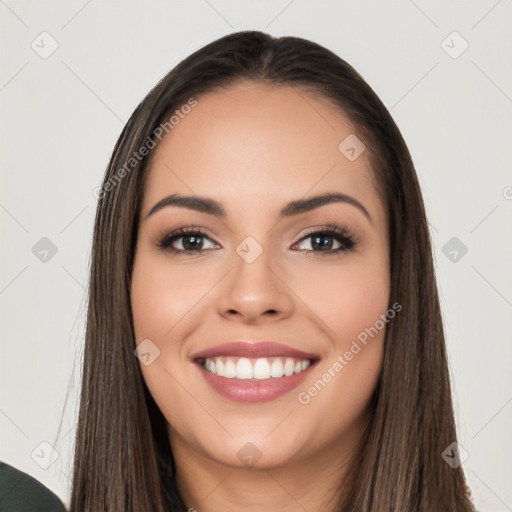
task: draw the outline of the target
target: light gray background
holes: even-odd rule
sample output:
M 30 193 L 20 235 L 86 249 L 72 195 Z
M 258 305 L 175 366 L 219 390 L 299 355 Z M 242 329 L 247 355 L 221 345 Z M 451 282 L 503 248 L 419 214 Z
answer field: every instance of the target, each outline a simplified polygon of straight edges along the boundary
M 86 0 L 33 2 L 0 0 L 1 73 L 0 78 L 1 126 L 1 188 L 0 195 L 1 257 L 0 291 L 1 325 L 0 458 L 37 478 L 68 502 L 74 428 L 76 419 L 90 245 L 96 202 L 91 191 L 99 185 L 111 151 L 125 121 L 150 88 L 183 57 L 219 36 L 241 29 L 260 29 L 274 34 L 306 37 L 329 48 L 353 65 L 368 81 L 393 114 L 411 150 L 420 179 L 432 229 L 454 391 L 460 443 L 469 454 L 464 466 L 479 509 L 486 511 L 512 511 L 512 342 L 512 231 L 512 182 L 510 145 L 512 141 L 512 1 L 504 0 L 443 2 L 426 0 L 386 2 L 184 0 L 178 1 L 114 1 Z M 59 251 L 44 264 L 31 249 L 43 237 L 48 237 Z M 454 262 L 452 248 L 443 246 L 454 236 L 469 249 Z M 55 52 L 44 59 L 40 56 L 51 49 L 53 38 L 59 44 Z M 466 40 L 469 48 L 454 59 Z

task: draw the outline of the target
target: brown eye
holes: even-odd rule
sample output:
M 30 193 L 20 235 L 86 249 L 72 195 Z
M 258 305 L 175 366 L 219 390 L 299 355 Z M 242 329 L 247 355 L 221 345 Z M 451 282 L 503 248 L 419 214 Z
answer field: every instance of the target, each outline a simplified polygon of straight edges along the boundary
M 356 244 L 354 237 L 349 234 L 346 229 L 342 229 L 332 224 L 324 229 L 311 232 L 304 236 L 299 243 L 304 241 L 311 240 L 310 245 L 312 249 L 302 249 L 308 254 L 313 253 L 316 255 L 328 255 L 337 254 L 341 252 L 346 252 L 352 250 Z M 335 248 L 332 247 L 336 244 L 340 245 Z
M 205 244 L 205 240 L 209 240 L 214 246 L 215 244 L 202 230 L 184 228 L 165 235 L 159 242 L 158 247 L 163 250 L 169 250 L 176 253 L 180 252 L 193 253 L 209 250 L 202 245 Z M 177 241 L 178 248 L 174 245 Z

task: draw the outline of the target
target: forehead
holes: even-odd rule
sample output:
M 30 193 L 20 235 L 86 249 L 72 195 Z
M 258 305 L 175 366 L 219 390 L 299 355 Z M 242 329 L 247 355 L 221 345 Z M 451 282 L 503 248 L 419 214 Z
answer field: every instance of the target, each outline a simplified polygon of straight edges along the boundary
M 167 193 L 174 192 L 211 196 L 226 204 L 226 210 L 236 212 L 246 208 L 279 208 L 282 202 L 321 192 L 337 190 L 376 204 L 367 208 L 376 210 L 381 206 L 373 182 L 367 151 L 351 162 L 339 148 L 341 142 L 357 133 L 354 126 L 341 110 L 324 98 L 291 86 L 274 86 L 253 82 L 243 82 L 232 86 L 197 96 L 197 105 L 181 116 L 179 121 L 156 148 L 146 182 L 142 210 L 147 212 L 151 205 Z

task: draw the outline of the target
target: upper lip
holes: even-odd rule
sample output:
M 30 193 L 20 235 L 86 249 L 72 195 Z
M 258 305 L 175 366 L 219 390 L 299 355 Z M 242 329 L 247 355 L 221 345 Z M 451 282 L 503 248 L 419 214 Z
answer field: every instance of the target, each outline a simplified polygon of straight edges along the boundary
M 193 354 L 191 359 L 203 359 L 224 356 L 228 356 L 252 358 L 279 356 L 303 359 L 316 359 L 320 358 L 317 354 L 305 352 L 273 341 L 264 341 L 260 342 L 246 341 L 233 341 L 214 346 Z

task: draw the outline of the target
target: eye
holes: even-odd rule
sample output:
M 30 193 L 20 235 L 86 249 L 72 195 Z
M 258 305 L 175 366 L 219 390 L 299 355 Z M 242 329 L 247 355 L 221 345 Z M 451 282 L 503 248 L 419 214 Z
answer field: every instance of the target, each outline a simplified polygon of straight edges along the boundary
M 215 244 L 204 232 L 197 228 L 181 228 L 164 236 L 158 243 L 158 247 L 163 250 L 169 250 L 175 253 L 183 252 L 190 253 L 200 253 L 206 250 L 203 246 L 205 239 L 210 241 L 214 246 Z M 176 244 L 178 247 L 174 246 L 175 242 L 180 242 Z
M 310 245 L 312 249 L 304 248 L 299 249 L 308 254 L 312 254 L 315 256 L 323 256 L 332 255 L 352 250 L 356 245 L 356 241 L 354 236 L 350 235 L 346 228 L 341 228 L 333 224 L 329 224 L 320 229 L 316 228 L 300 239 L 292 248 L 300 245 L 304 245 L 304 241 L 311 240 Z M 162 251 L 170 251 L 176 254 L 180 253 L 193 254 L 202 253 L 208 250 L 214 249 L 219 246 L 199 228 L 190 227 L 188 228 L 181 228 L 166 235 L 161 238 L 157 245 Z M 337 243 L 338 247 L 332 248 Z M 207 247 L 203 246 L 206 242 Z
M 346 228 L 341 228 L 333 224 L 329 224 L 324 228 L 311 231 L 305 236 L 295 245 L 299 245 L 305 241 L 312 240 L 309 244 L 312 249 L 302 249 L 308 254 L 312 254 L 315 256 L 326 256 L 351 251 L 356 245 L 356 241 L 354 236 L 350 235 Z M 332 248 L 335 243 L 339 244 L 337 248 Z

